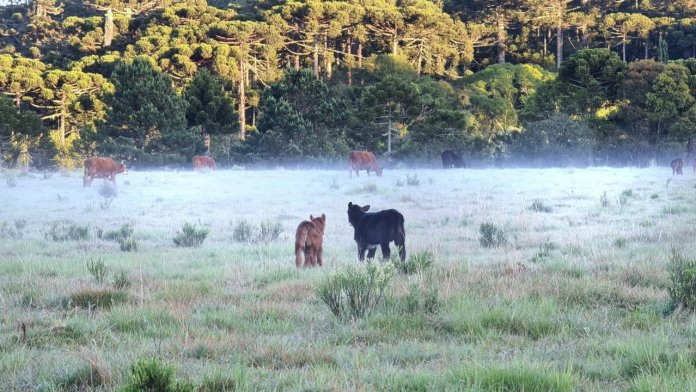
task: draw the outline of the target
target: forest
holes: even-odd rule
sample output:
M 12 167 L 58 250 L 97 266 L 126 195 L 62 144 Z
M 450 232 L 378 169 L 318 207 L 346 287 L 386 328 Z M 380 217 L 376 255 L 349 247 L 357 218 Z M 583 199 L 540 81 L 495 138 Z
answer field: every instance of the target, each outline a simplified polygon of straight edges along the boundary
M 0 10 L 0 155 L 4 168 L 77 168 L 86 156 L 108 155 L 140 168 L 187 164 L 193 155 L 208 153 L 224 166 L 309 163 L 318 166 L 344 161 L 348 150 L 366 149 L 393 161 L 426 162 L 436 159 L 444 148 L 458 150 L 467 159 L 486 165 L 562 166 L 663 164 L 676 157 L 693 158 L 696 129 L 696 1 L 692 0 L 444 0 L 265 0 L 255 1 L 153 0 L 148 2 L 110 0 L 6 1 Z M 204 135 L 212 137 L 209 152 L 204 144 Z

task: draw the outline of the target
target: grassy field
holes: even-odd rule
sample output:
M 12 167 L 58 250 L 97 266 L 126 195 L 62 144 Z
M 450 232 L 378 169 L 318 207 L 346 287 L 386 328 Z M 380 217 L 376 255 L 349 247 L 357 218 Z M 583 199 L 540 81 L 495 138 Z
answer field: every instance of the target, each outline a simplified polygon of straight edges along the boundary
M 696 316 L 687 310 L 670 311 L 668 263 L 673 248 L 689 259 L 696 258 L 696 174 L 672 177 L 669 169 L 594 168 L 590 169 L 390 170 L 380 178 L 349 178 L 347 171 L 227 170 L 205 173 L 152 171 L 120 175 L 117 195 L 97 178 L 91 188 L 82 188 L 81 172 L 47 175 L 4 172 L 0 182 L 0 383 L 2 391 L 117 390 L 132 381 L 130 366 L 142 359 L 152 359 L 173 370 L 173 379 L 201 390 L 425 391 L 466 390 L 525 391 L 696 390 Z M 357 264 L 356 248 L 346 214 L 348 202 L 371 205 L 373 211 L 395 207 L 405 216 L 408 257 L 434 256 L 432 265 L 411 274 L 396 273 L 387 287 L 384 300 L 362 319 L 337 319 L 314 291 L 331 276 Z M 300 220 L 326 213 L 324 268 L 298 270 L 294 266 L 294 232 Z M 174 241 L 187 223 L 209 232 L 199 247 L 176 246 Z M 483 246 L 482 224 L 489 229 L 491 246 Z

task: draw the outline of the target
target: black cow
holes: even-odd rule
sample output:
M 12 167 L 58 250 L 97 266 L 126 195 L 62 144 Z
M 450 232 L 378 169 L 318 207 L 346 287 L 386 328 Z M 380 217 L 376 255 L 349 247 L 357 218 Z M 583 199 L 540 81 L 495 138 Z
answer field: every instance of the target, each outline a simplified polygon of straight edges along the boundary
M 441 155 L 442 164 L 444 169 L 453 168 L 462 168 L 467 167 L 466 163 L 463 160 L 461 156 L 452 150 L 444 150 Z
M 400 259 L 405 262 L 406 257 L 404 219 L 403 215 L 394 209 L 390 209 L 372 213 L 368 213 L 369 205 L 361 207 L 349 201 L 347 214 L 349 222 L 354 228 L 354 238 L 358 246 L 358 257 L 360 261 L 364 261 L 366 249 L 368 259 L 374 258 L 377 246 L 381 246 L 382 255 L 384 259 L 390 259 L 390 249 L 389 244 L 392 240 L 398 248 Z

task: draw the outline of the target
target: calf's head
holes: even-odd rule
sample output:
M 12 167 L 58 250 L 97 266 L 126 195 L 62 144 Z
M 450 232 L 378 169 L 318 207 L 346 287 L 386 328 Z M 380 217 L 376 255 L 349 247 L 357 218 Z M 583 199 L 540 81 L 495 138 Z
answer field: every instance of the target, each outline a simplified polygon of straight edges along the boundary
M 348 207 L 348 211 L 347 211 L 349 223 L 354 226 L 360 219 L 369 209 L 371 205 L 367 205 L 362 207 L 349 201 Z

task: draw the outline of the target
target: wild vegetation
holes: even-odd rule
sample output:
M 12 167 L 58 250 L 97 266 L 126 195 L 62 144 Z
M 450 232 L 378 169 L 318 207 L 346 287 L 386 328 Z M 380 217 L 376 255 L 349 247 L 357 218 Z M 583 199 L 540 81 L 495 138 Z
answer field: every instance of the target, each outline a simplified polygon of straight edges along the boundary
M 204 134 L 212 136 L 210 153 L 223 167 L 247 163 L 312 162 L 316 165 L 343 159 L 349 150 L 367 149 L 399 159 L 430 159 L 446 147 L 463 153 L 466 159 L 554 166 L 609 164 L 643 165 L 692 154 L 696 119 L 696 10 L 692 0 L 608 1 L 551 0 L 445 1 L 418 0 L 252 1 L 159 0 L 144 2 L 112 0 L 7 0 L 0 11 L 0 153 L 4 166 L 75 168 L 86 155 L 108 155 L 136 166 L 184 165 L 195 154 L 205 153 Z
M 93 208 L 103 199 L 97 188 L 81 188 L 81 173 L 75 171 L 49 177 L 14 172 L 16 187 L 3 187 L 0 217 L 0 383 L 6 391 L 140 390 L 157 384 L 162 390 L 197 391 L 244 390 L 496 390 L 523 391 L 696 390 L 696 358 L 694 354 L 694 265 L 695 173 L 672 177 L 668 168 L 630 169 L 591 168 L 587 169 L 537 169 L 385 170 L 383 178 L 349 178 L 347 171 L 223 170 L 215 172 L 131 171 L 122 181 L 109 209 Z M 346 211 L 350 200 L 372 205 L 372 209 L 396 208 L 404 215 L 409 255 L 406 265 L 397 260 L 360 266 Z M 319 210 L 327 214 L 323 268 L 295 268 L 294 237 L 297 224 Z M 198 247 L 177 246 L 173 241 L 191 221 L 208 233 Z M 352 292 L 341 296 L 336 317 L 324 300 L 340 289 Z M 396 185 L 396 180 L 417 176 L 423 180 L 418 186 Z M 118 238 L 137 241 L 137 248 L 122 252 Z M 79 234 L 55 240 L 50 233 L 58 229 Z M 237 241 L 239 222 L 247 222 L 244 236 Z M 482 242 L 483 237 L 497 238 L 500 230 L 506 241 Z M 275 235 L 261 235 L 262 227 L 272 227 Z M 370 183 L 375 190 L 356 193 Z

